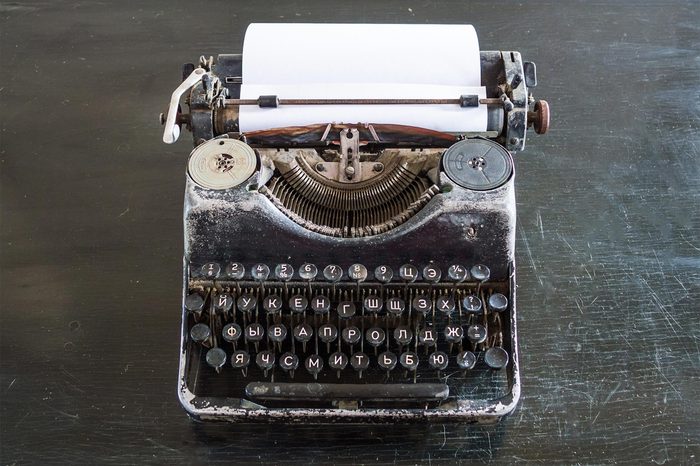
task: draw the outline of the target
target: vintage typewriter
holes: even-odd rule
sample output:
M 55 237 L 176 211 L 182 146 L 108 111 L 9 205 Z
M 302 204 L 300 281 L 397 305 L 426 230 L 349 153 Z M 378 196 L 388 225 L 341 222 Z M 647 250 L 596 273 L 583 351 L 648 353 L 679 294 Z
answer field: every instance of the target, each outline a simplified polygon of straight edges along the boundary
M 547 102 L 534 100 L 529 90 L 536 86 L 535 64 L 522 61 L 519 52 L 480 51 L 480 74 L 487 98 L 465 95 L 449 99 L 333 99 L 333 105 L 449 105 L 461 108 L 484 106 L 488 109 L 488 130 L 475 134 L 450 133 L 383 122 L 348 124 L 321 121 L 313 124 L 241 132 L 238 115 L 244 105 L 267 108 L 329 104 L 329 100 L 287 99 L 282 95 L 265 95 L 253 100 L 240 98 L 245 55 L 224 54 L 183 66 L 183 82 L 173 94 L 165 123 L 164 142 L 175 142 L 183 125 L 193 132 L 195 148 L 189 157 L 184 208 L 185 249 L 179 399 L 189 414 L 198 419 L 252 421 L 374 422 L 453 419 L 467 421 L 494 421 L 513 410 L 520 396 L 515 304 L 515 216 L 513 152 L 524 149 L 527 128 L 543 134 L 550 123 Z M 179 105 L 183 94 L 190 111 L 186 114 Z

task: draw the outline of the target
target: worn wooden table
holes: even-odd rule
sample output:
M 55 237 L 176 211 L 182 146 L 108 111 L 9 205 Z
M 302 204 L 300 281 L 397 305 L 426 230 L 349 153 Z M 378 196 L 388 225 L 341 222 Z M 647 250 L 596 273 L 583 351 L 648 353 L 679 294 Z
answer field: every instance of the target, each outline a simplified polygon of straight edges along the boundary
M 0 463 L 45 463 L 350 462 L 451 463 L 456 461 L 691 464 L 700 462 L 700 213 L 698 207 L 700 180 L 700 3 L 541 3 L 534 5 L 498 2 L 328 2 L 317 0 L 279 5 L 272 1 L 208 3 L 155 1 L 144 5 L 25 2 L 0 4 L 2 125 L 0 155 L 2 205 L 1 278 Z M 499 425 L 275 426 L 202 425 L 190 421 L 178 405 L 175 392 L 180 318 L 181 214 L 185 159 L 190 147 L 186 136 L 175 146 L 163 146 L 157 118 L 179 80 L 180 64 L 204 54 L 239 51 L 246 24 L 253 21 L 474 23 L 483 49 L 519 50 L 538 65 L 540 84 L 535 95 L 550 100 L 554 124 L 548 136 L 531 138 L 526 152 L 517 156 L 519 296 L 523 398 L 515 414 Z M 343 63 L 352 63 L 352 53 L 342 50 Z

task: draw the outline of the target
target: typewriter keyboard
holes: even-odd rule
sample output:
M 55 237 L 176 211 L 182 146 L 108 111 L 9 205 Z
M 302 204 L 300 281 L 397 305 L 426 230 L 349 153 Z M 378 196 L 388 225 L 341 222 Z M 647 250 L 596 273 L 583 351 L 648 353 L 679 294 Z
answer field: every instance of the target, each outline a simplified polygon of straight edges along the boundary
M 188 359 L 188 384 L 198 396 L 221 396 L 246 399 L 270 407 L 388 406 L 437 405 L 459 398 L 471 397 L 496 398 L 508 390 L 506 370 L 510 360 L 510 282 L 492 280 L 487 265 L 387 265 L 370 268 L 363 265 L 303 264 L 296 268 L 290 264 L 211 263 L 190 266 L 190 276 L 184 300 Z

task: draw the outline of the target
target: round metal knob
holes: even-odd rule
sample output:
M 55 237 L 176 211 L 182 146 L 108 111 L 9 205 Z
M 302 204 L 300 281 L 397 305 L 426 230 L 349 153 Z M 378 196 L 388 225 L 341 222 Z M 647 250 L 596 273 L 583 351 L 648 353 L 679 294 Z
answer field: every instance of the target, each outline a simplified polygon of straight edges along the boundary
M 534 119 L 533 123 L 534 129 L 537 134 L 545 134 L 548 130 L 550 119 L 550 114 L 549 107 L 547 101 L 543 100 L 537 100 L 534 105 Z

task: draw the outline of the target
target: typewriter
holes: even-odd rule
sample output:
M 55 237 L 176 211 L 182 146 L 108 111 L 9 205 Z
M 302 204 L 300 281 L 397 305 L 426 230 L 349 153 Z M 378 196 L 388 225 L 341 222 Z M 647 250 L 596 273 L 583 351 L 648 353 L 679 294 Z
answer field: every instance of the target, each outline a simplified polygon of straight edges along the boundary
M 403 99 L 413 105 L 486 106 L 488 113 L 488 129 L 477 134 L 445 132 L 384 122 L 343 123 L 320 121 L 315 124 L 242 131 L 238 119 L 244 105 L 266 108 L 329 104 L 315 99 L 287 99 L 282 95 L 263 95 L 256 99 L 240 98 L 245 54 L 223 54 L 183 66 L 183 83 L 174 91 L 167 114 L 161 116 L 165 142 L 175 142 L 183 126 L 192 132 L 195 147 L 188 160 L 184 206 L 184 241 L 182 327 L 178 393 L 182 406 L 198 420 L 297 422 L 496 421 L 513 410 L 520 396 L 516 322 L 514 152 L 524 149 L 527 128 L 545 134 L 550 121 L 547 101 L 534 100 L 530 90 L 537 85 L 535 65 L 512 51 L 480 51 L 480 74 L 487 98 L 465 95 L 449 99 Z M 399 105 L 403 102 L 387 99 L 345 99 L 338 95 L 333 105 Z

